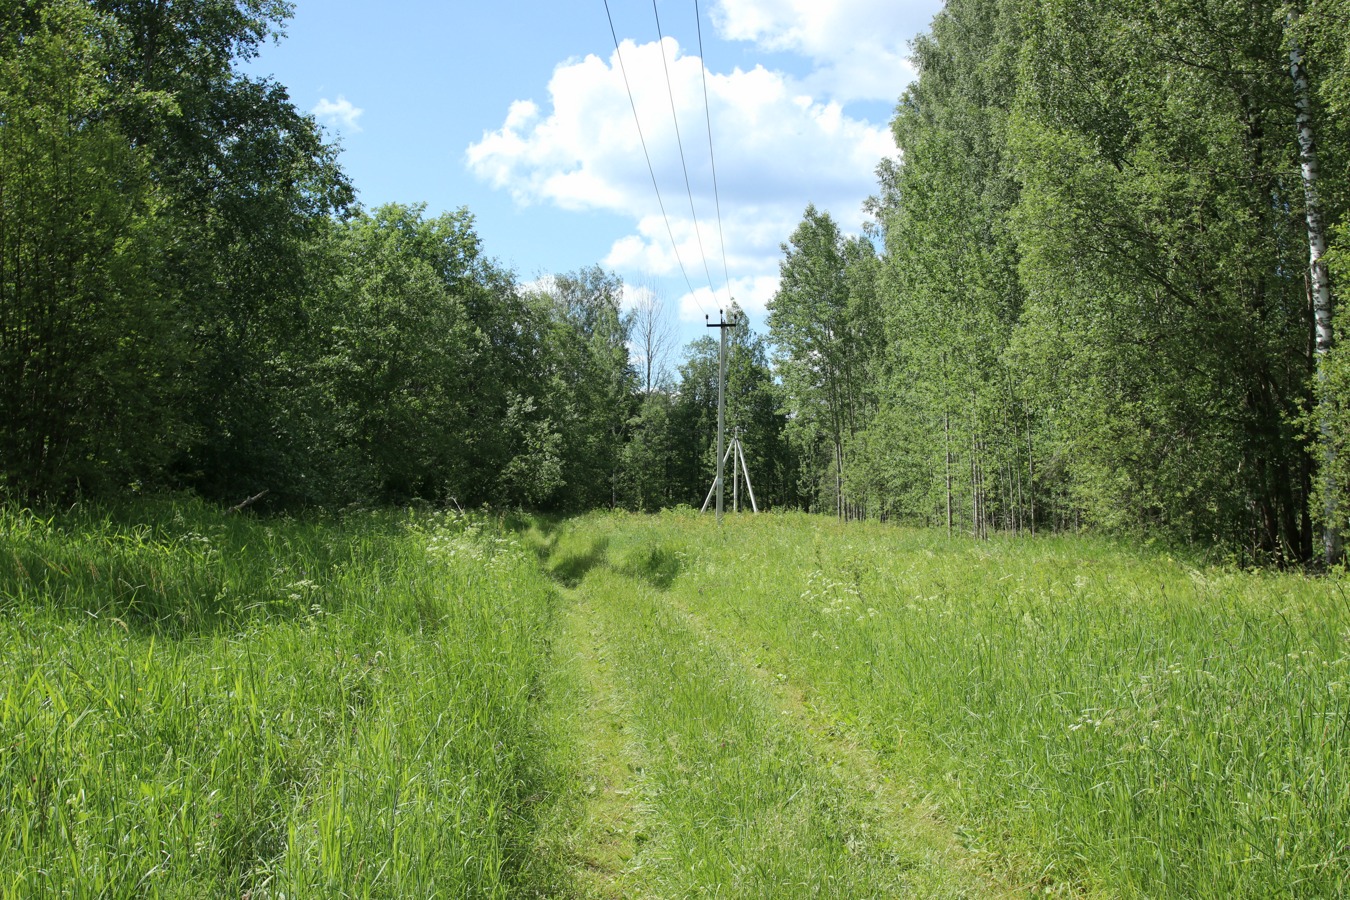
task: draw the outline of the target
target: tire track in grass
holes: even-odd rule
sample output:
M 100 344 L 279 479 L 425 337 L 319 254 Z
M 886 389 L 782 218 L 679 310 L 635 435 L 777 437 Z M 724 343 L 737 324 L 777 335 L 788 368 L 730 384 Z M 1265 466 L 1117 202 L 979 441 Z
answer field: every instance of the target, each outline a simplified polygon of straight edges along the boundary
M 577 700 L 561 699 L 570 743 L 580 748 L 584 813 L 573 817 L 574 886 L 586 896 L 707 896 L 972 897 L 1025 895 L 987 874 L 988 861 L 966 851 L 929 805 L 916 798 L 866 750 L 857 746 L 800 688 L 749 663 L 757 651 L 719 634 L 682 600 L 690 586 L 674 551 L 629 547 L 628 535 L 569 525 L 551 533 L 539 555 L 556 580 L 567 586 L 555 658 L 573 673 Z
M 591 898 L 626 898 L 636 895 L 633 864 L 636 851 L 635 837 L 639 832 L 639 813 L 634 803 L 641 766 L 626 715 L 613 688 L 614 672 L 606 637 L 598 626 L 586 589 L 560 589 L 564 610 L 556 648 L 565 671 L 560 707 L 572 709 L 568 726 L 580 756 L 577 776 L 580 808 L 568 851 L 574 862 L 573 878 L 579 896 Z
M 888 832 L 888 842 L 916 859 L 918 868 L 943 873 L 938 880 L 956 882 L 961 896 L 1015 897 L 1027 896 L 1028 886 L 1013 886 L 1011 873 L 995 870 L 990 859 L 978 857 L 962 845 L 928 797 L 916 796 L 887 772 L 885 766 L 820 703 L 786 676 L 765 668 L 756 650 L 744 638 L 720 634 L 700 615 L 688 607 L 676 593 L 665 593 L 662 598 L 701 640 L 716 645 L 771 697 L 787 721 L 793 722 L 800 736 L 826 762 L 832 775 L 863 801 L 868 814 Z
M 849 769 L 857 760 L 833 758 L 789 717 L 767 684 L 704 634 L 657 587 L 604 567 L 588 575 L 584 589 L 593 597 L 591 609 L 613 641 L 619 687 L 650 766 L 641 782 L 648 838 L 638 849 L 637 864 L 655 896 L 706 896 L 974 897 L 993 893 L 953 862 L 954 853 L 939 853 L 908 831 L 898 834 L 875 800 Z
M 606 541 L 589 542 L 573 529 L 539 523 L 529 529 L 524 538 L 534 546 L 544 572 L 556 583 L 558 616 L 553 631 L 553 667 L 547 686 L 550 725 L 561 768 L 571 773 L 558 816 L 547 832 L 546 841 L 562 844 L 560 855 L 569 861 L 568 895 L 605 900 L 641 896 L 634 861 L 640 816 L 636 804 L 642 757 L 617 690 L 608 638 L 600 625 L 586 581 L 591 570 L 605 561 Z

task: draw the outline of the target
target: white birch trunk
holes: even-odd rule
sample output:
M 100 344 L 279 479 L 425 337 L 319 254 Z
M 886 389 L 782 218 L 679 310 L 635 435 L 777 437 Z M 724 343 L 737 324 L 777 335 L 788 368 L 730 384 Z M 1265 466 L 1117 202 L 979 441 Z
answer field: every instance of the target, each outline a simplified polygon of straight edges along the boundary
M 1312 291 L 1315 338 L 1315 367 L 1317 382 L 1322 461 L 1323 522 L 1323 546 L 1325 561 L 1329 566 L 1340 560 L 1342 549 L 1338 518 L 1338 487 L 1335 474 L 1336 452 L 1332 437 L 1326 390 L 1326 368 L 1328 355 L 1333 345 L 1333 311 L 1328 270 L 1324 258 L 1326 247 L 1325 227 L 1321 215 L 1318 193 L 1319 176 L 1311 107 L 1311 94 L 1299 44 L 1292 30 L 1298 18 L 1292 12 L 1286 20 L 1290 37 L 1289 68 L 1295 91 L 1297 135 L 1304 192 L 1309 246 L 1309 267 Z

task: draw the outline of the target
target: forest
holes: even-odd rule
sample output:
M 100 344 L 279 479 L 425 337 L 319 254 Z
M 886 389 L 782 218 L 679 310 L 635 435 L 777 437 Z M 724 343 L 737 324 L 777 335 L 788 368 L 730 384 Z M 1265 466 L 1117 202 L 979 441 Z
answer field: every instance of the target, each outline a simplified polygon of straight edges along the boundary
M 1350 361 L 1338 340 L 1350 229 L 1350 1 L 1271 3 L 1222 0 L 951 0 L 910 48 L 919 77 L 899 95 L 892 127 L 901 162 L 880 164 L 866 234 L 844 234 L 829 211 L 810 206 L 784 243 L 780 285 L 761 330 L 736 328 L 728 361 L 728 426 L 740 428 L 757 495 L 766 506 L 931 526 L 973 535 L 1087 529 L 1163 538 L 1246 560 L 1338 562 L 1350 501 Z M 469 209 L 433 214 L 420 205 L 359 206 L 334 144 L 276 81 L 243 71 L 291 12 L 278 0 L 2 0 L 0 29 L 0 493 L 20 505 L 182 490 L 232 506 L 250 498 L 273 510 L 409 503 L 573 512 L 604 507 L 649 510 L 701 503 L 714 474 L 717 343 L 696 340 L 672 369 L 660 307 L 624 309 L 622 280 L 593 264 L 526 283 L 482 246 Z

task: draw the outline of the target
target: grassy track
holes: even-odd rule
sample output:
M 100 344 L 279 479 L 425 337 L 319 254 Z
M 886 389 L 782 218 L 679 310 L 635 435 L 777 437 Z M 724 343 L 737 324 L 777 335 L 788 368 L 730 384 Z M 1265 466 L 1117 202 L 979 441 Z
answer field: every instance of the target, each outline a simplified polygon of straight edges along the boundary
M 562 588 L 559 595 L 560 613 L 554 648 L 555 665 L 548 682 L 547 715 L 560 768 L 571 772 L 570 782 L 561 790 L 557 816 L 547 830 L 559 846 L 559 856 L 570 862 L 571 883 L 567 892 L 578 897 L 622 899 L 636 895 L 634 859 L 641 831 L 635 800 L 644 762 L 616 690 L 613 664 L 587 593 Z
M 782 739 L 812 758 L 802 777 L 822 787 L 832 744 L 810 739 L 811 729 L 833 736 L 838 765 L 889 777 L 903 798 L 931 798 L 968 853 L 1000 879 L 1043 894 L 1137 897 L 1346 896 L 1350 888 L 1350 612 L 1342 580 L 1200 568 L 1082 537 L 950 544 L 941 535 L 788 516 L 730 519 L 720 535 L 708 520 L 668 513 L 659 517 L 603 516 L 567 523 L 557 545 L 601 547 L 607 572 L 587 576 L 615 616 L 632 671 L 664 672 L 670 695 L 637 716 L 671 735 L 687 723 L 657 718 L 692 685 L 690 737 L 655 751 L 668 761 L 698 744 L 698 727 L 718 732 L 727 718 L 715 687 L 721 683 L 748 697 L 747 669 L 781 685 L 792 716 L 751 742 L 758 746 Z M 834 783 L 825 805 L 856 803 L 858 794 Z M 807 840 L 827 846 L 831 825 Z M 741 809 L 725 821 L 753 821 Z M 732 719 L 760 722 L 740 710 Z
M 610 676 L 594 697 L 613 689 L 617 700 L 606 700 L 599 741 L 611 740 L 609 753 L 584 753 L 629 761 L 621 795 L 610 782 L 591 795 L 583 820 L 622 824 L 627 833 L 602 832 L 597 855 L 610 860 L 593 870 L 590 858 L 580 860 L 582 892 L 605 893 L 619 887 L 621 896 L 840 897 L 935 897 L 980 896 L 996 892 L 945 831 L 924 818 L 924 810 L 897 800 L 897 792 L 866 780 L 885 777 L 855 767 L 861 754 L 832 754 L 830 742 L 811 732 L 810 718 L 703 629 L 671 597 L 680 580 L 677 563 L 660 552 L 615 555 L 591 523 L 535 535 L 554 576 L 569 587 L 563 597 L 588 625 L 561 642 L 581 669 Z

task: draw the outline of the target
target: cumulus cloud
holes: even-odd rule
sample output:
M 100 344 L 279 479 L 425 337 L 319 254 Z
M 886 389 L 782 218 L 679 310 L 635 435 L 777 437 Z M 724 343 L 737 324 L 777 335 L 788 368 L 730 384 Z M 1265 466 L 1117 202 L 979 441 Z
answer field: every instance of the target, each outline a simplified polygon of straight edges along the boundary
M 729 290 L 713 293 L 706 286 L 681 296 L 676 304 L 679 320 L 686 322 L 702 322 L 705 316 L 714 322 L 719 313 L 728 307 L 728 295 L 732 298 L 750 320 L 751 326 L 757 330 L 764 330 L 768 304 L 778 289 L 781 278 L 777 275 L 757 275 L 731 279 Z
M 712 9 L 712 19 L 722 38 L 751 42 L 766 50 L 794 53 L 811 59 L 816 69 L 802 81 L 805 89 L 845 102 L 856 100 L 895 101 L 915 74 L 907 58 L 908 42 L 918 33 L 927 29 L 937 5 L 930 0 L 837 0 L 826 3 L 815 0 L 717 0 Z
M 861 201 L 875 190 L 874 170 L 881 157 L 895 152 L 887 128 L 849 117 L 837 101 L 813 99 L 786 76 L 758 67 L 726 74 L 707 72 L 708 113 L 705 120 L 703 61 L 694 56 L 681 55 L 677 42 L 621 43 L 622 68 L 617 54 L 606 60 L 591 56 L 558 66 L 548 87 L 549 109 L 526 99 L 512 104 L 501 127 L 467 149 L 466 161 L 474 175 L 509 193 L 521 204 L 553 204 L 564 209 L 613 212 L 633 220 L 634 232 L 613 243 L 603 264 L 618 271 L 681 278 L 681 262 L 691 289 L 686 300 L 712 313 L 726 301 L 721 293 L 729 274 L 736 285 L 754 286 L 737 299 L 750 309 L 749 300 L 762 297 L 766 272 L 776 272 L 780 242 L 793 230 L 808 202 L 831 211 L 846 229 L 857 230 L 862 220 Z M 665 209 L 664 217 L 653 186 L 622 73 L 625 69 Z M 662 60 L 667 59 L 680 131 L 678 144 Z M 708 150 L 708 118 L 716 154 L 717 198 Z M 709 279 L 720 288 L 721 301 L 707 296 Z M 676 146 L 683 144 L 689 190 Z
M 334 128 L 341 128 L 354 133 L 362 131 L 358 121 L 364 110 L 355 106 L 343 96 L 339 94 L 336 102 L 322 97 L 311 111 L 314 116 L 322 122 Z

